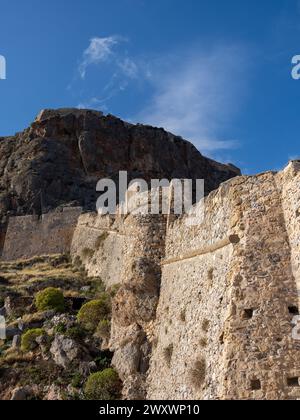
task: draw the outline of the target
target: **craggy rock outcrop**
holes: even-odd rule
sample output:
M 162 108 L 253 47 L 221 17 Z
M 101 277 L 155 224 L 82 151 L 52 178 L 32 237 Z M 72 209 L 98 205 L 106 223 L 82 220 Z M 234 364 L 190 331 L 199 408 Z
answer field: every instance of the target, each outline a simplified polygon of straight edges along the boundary
M 140 125 L 131 125 L 111 115 L 105 116 L 100 112 L 95 111 L 71 109 L 43 110 L 29 128 L 13 137 L 0 137 L 0 225 L 4 223 L 9 215 L 41 214 L 62 205 L 81 206 L 85 209 L 94 210 L 97 196 L 95 189 L 97 181 L 101 178 L 108 177 L 117 180 L 119 170 L 128 170 L 130 180 L 139 177 L 149 180 L 153 178 L 180 178 L 205 179 L 207 192 L 216 189 L 222 182 L 239 174 L 239 170 L 231 165 L 222 165 L 202 156 L 192 144 L 161 129 Z M 4 228 L 0 228 L 0 243 L 2 240 Z

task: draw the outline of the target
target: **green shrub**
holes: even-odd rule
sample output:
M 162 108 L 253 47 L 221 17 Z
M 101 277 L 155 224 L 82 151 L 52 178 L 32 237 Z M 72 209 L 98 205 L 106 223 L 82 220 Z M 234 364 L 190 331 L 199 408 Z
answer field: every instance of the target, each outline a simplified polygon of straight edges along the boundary
M 65 307 L 64 296 L 61 290 L 54 288 L 50 287 L 37 293 L 35 297 L 35 304 L 37 308 L 39 311 L 54 310 L 58 312 L 63 312 Z
M 45 331 L 43 329 L 37 328 L 39 329 L 33 329 L 29 330 L 22 335 L 21 340 L 21 349 L 26 352 L 29 351 L 33 350 L 39 345 L 36 343 L 36 339 L 40 336 L 44 335 Z
M 111 354 L 108 350 L 106 351 L 101 351 L 100 356 L 96 357 L 94 360 L 94 361 L 96 364 L 98 371 L 102 371 L 111 367 L 112 357 L 112 352 Z
M 82 375 L 78 372 L 77 372 L 73 375 L 71 383 L 72 387 L 76 388 L 80 388 L 82 380 Z
M 74 340 L 83 340 L 86 335 L 86 331 L 80 325 L 76 325 L 76 326 L 70 328 L 66 331 L 65 336 Z
M 66 333 L 66 325 L 60 322 L 54 329 L 54 332 L 58 334 L 62 334 Z
M 114 369 L 110 368 L 102 371 L 103 372 L 98 372 L 91 375 L 86 382 L 84 391 L 85 395 L 88 400 L 116 400 L 120 398 L 121 388 L 121 382 L 116 371 Z
M 111 330 L 111 323 L 109 320 L 103 319 L 105 320 L 100 321 L 97 327 L 96 333 L 98 337 L 102 338 L 103 339 L 109 339 Z
M 110 314 L 111 310 L 111 306 L 109 294 L 103 293 L 99 298 L 99 299 L 91 301 L 82 306 L 79 312 L 77 317 L 80 324 L 85 328 L 90 331 L 95 331 L 100 321 L 107 319 Z

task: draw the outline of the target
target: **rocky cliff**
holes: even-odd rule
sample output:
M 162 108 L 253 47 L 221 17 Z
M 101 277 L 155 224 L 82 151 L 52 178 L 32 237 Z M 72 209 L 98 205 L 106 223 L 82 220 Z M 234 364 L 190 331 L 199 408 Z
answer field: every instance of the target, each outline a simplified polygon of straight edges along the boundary
M 29 129 L 13 138 L 0 140 L 1 149 L 7 153 L 7 159 L 2 158 L 2 217 L 21 213 L 21 217 L 10 217 L 7 229 L 0 237 L 4 247 L 0 269 L 0 299 L 5 304 L 0 313 L 7 316 L 9 339 L 0 344 L 0 398 L 19 398 L 70 399 L 91 397 L 91 381 L 96 381 L 96 398 L 104 399 L 97 379 L 106 378 L 105 386 L 115 378 L 114 394 L 126 399 L 210 399 L 280 399 L 300 399 L 299 322 L 300 266 L 299 251 L 300 161 L 290 162 L 286 169 L 278 173 L 269 172 L 253 176 L 236 176 L 239 170 L 207 160 L 190 144 L 159 129 L 129 125 L 115 118 L 90 111 L 59 110 L 42 112 Z M 204 218 L 196 225 L 189 224 L 189 216 L 134 214 L 100 215 L 86 210 L 93 208 L 95 183 L 102 176 L 115 178 L 120 169 L 127 169 L 132 177 L 200 177 L 205 179 L 207 196 L 198 205 L 204 205 Z M 48 286 L 63 289 L 55 292 L 64 302 L 64 314 L 57 317 L 55 304 L 40 312 L 37 295 Z M 54 252 L 70 254 L 66 256 L 27 257 Z M 6 261 L 26 256 L 26 261 Z M 45 213 L 42 217 L 22 213 Z
M 8 215 L 42 214 L 63 205 L 80 206 L 87 210 L 94 210 L 96 201 L 96 183 L 100 178 L 107 177 L 117 180 L 119 171 L 128 171 L 129 180 L 142 177 L 148 181 L 152 179 L 173 178 L 206 179 L 206 193 L 215 189 L 224 181 L 241 173 L 233 165 L 223 165 L 202 156 L 192 144 L 159 128 L 129 124 L 111 115 L 105 116 L 101 112 L 73 109 L 43 110 L 28 129 L 11 137 L 0 137 L 0 223 L 5 223 Z

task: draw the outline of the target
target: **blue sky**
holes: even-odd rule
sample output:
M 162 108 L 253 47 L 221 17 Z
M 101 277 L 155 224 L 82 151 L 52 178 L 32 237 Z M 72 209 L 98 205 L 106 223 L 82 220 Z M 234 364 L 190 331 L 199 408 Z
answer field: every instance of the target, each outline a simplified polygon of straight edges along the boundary
M 283 167 L 288 160 L 300 156 L 298 134 L 300 130 L 299 106 L 300 102 L 300 80 L 296 81 L 291 78 L 291 58 L 300 52 L 300 2 L 295 0 L 117 0 L 52 0 L 48 2 L 41 0 L 0 0 L 0 55 L 5 56 L 7 63 L 7 80 L 0 80 L 0 135 L 9 135 L 26 128 L 41 108 L 74 107 L 78 106 L 99 109 L 131 121 L 161 126 L 194 142 L 201 152 L 219 160 L 232 162 L 242 168 L 244 173 L 254 173 Z

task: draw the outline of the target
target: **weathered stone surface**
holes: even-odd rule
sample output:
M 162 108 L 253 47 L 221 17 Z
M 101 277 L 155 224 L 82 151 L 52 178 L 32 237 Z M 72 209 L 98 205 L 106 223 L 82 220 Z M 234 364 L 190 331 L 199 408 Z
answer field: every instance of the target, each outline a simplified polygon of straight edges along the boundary
M 95 187 L 99 178 L 108 177 L 117 180 L 119 170 L 128 170 L 129 180 L 139 177 L 149 180 L 153 178 L 203 178 L 207 180 L 206 187 L 208 192 L 218 187 L 220 183 L 240 173 L 238 169 L 230 165 L 222 165 L 202 156 L 192 144 L 161 129 L 145 126 L 128 124 L 110 115 L 106 116 L 99 112 L 73 109 L 47 110 L 41 112 L 31 127 L 13 137 L 0 137 L 0 221 L 3 225 L 0 229 L 0 245 L 3 241 L 3 236 L 8 215 L 42 214 L 61 205 L 71 204 L 94 210 L 97 196 Z
M 119 267 L 118 282 L 121 286 L 114 299 L 110 348 L 114 353 L 113 362 L 124 383 L 123 398 L 174 399 L 287 399 L 300 398 L 298 382 L 300 377 L 299 351 L 300 345 L 296 317 L 299 311 L 300 279 L 299 217 L 300 199 L 299 189 L 300 175 L 299 164 L 292 162 L 284 171 L 278 174 L 271 172 L 249 177 L 238 177 L 223 184 L 218 190 L 211 193 L 205 200 L 205 217 L 198 226 L 189 226 L 186 216 L 166 220 L 157 216 L 130 216 L 109 221 L 107 217 L 82 215 L 74 236 L 76 256 L 80 254 L 79 240 L 94 229 L 98 236 L 106 232 L 105 240 L 120 234 L 119 250 L 110 256 L 110 263 Z M 96 267 L 100 267 L 107 254 L 96 252 Z M 92 271 L 92 264 L 87 260 L 87 269 Z
M 67 207 L 57 209 L 41 216 L 31 215 L 15 217 L 10 217 L 7 227 L 5 239 L 2 252 L 1 260 L 5 261 L 30 258 L 43 255 L 62 254 L 69 252 L 75 228 L 79 217 L 82 211 L 81 207 Z
M 59 401 L 63 400 L 62 391 L 59 387 L 54 384 L 50 385 L 52 386 L 47 387 L 47 389 L 45 389 L 45 395 L 44 400 L 51 401 Z
M 16 335 L 13 337 L 12 344 L 12 348 L 19 348 L 21 344 L 21 335 Z
M 11 400 L 20 401 L 30 399 L 34 397 L 34 390 L 29 386 L 24 386 L 26 387 L 21 387 L 17 388 L 12 391 Z
M 56 335 L 54 340 L 50 349 L 50 353 L 51 353 L 56 364 L 62 367 L 67 368 L 69 364 L 79 357 L 81 353 L 81 350 L 78 345 L 74 340 L 67 338 L 61 335 Z
M 113 363 L 123 382 L 123 398 L 128 399 L 246 399 L 300 399 L 300 343 L 299 326 L 300 266 L 300 191 L 300 162 L 291 162 L 285 170 L 279 173 L 270 172 L 250 177 L 242 176 L 229 180 L 205 198 L 205 218 L 197 225 L 190 226 L 188 216 L 174 217 L 135 215 L 101 216 L 91 213 L 80 216 L 72 241 L 71 252 L 73 260 L 81 261 L 89 276 L 100 275 L 109 289 L 117 285 L 113 302 L 109 349 L 114 352 Z M 149 176 L 176 173 L 173 163 L 179 160 L 188 173 L 197 160 L 189 145 L 163 131 L 141 126 L 131 126 L 116 119 L 85 111 L 76 112 L 66 110 L 43 112 L 27 134 L 39 135 L 46 144 L 56 139 L 67 149 L 74 140 L 74 157 L 79 152 L 84 186 L 87 178 L 95 181 L 103 169 L 113 177 L 120 168 L 116 162 L 125 158 L 120 145 L 126 145 L 128 167 L 134 176 L 142 171 L 141 163 Z M 83 361 L 81 372 L 86 375 L 95 368 L 89 357 L 85 357 L 77 343 L 61 335 L 56 335 L 51 350 L 55 362 L 64 367 L 75 361 Z M 157 137 L 170 158 L 160 160 L 154 150 L 157 146 Z M 97 145 L 99 152 L 102 167 L 97 166 L 92 156 Z M 58 316 L 49 327 L 49 333 L 61 320 Z M 114 140 L 117 152 L 109 148 Z M 212 180 L 208 180 L 208 192 L 212 189 Z M 72 138 L 76 126 L 76 140 Z M 110 161 L 109 150 L 115 162 Z

